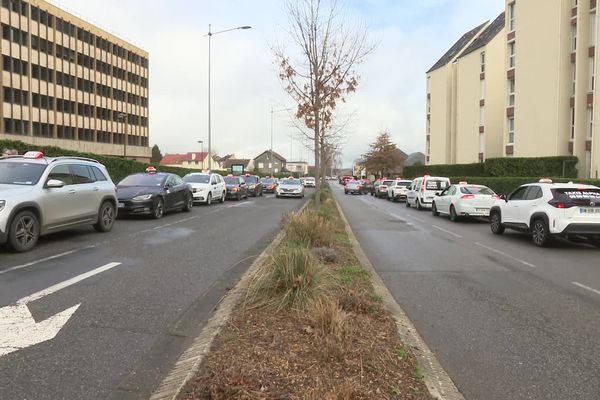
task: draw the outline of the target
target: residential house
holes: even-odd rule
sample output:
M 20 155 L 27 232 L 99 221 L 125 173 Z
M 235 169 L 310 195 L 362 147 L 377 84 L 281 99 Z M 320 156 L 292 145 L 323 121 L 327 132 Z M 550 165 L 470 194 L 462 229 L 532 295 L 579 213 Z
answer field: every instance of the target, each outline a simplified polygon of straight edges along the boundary
M 198 169 L 200 170 L 208 168 L 208 153 L 204 152 L 190 152 L 182 154 L 166 154 L 160 162 L 159 165 L 165 166 L 186 168 L 191 169 Z
M 286 169 L 286 159 L 276 152 L 271 150 L 267 150 L 254 158 L 255 167 L 259 172 L 264 173 L 280 173 Z
M 308 173 L 308 166 L 309 168 L 308 162 L 302 161 L 290 161 L 286 162 L 286 170 L 291 173 L 295 175 L 302 176 L 306 176 Z
M 254 160 L 250 159 L 243 159 L 229 158 L 222 164 L 221 169 L 223 170 L 232 171 L 232 166 L 237 165 L 243 165 L 244 167 L 244 173 L 251 172 L 255 169 L 255 165 Z

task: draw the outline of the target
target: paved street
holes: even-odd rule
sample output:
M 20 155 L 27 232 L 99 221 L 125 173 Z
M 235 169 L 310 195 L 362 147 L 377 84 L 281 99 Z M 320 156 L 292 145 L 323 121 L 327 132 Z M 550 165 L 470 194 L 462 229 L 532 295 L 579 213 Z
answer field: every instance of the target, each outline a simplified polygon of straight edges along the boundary
M 406 208 L 404 203 L 394 203 L 368 196 L 345 196 L 341 186 L 333 181 L 332 186 L 352 227 L 369 258 L 397 300 L 416 326 L 418 330 L 468 400 L 517 400 L 524 399 L 547 400 L 600 400 L 600 249 L 583 244 L 576 244 L 561 240 L 549 248 L 536 248 L 527 235 L 508 231 L 501 237 L 493 236 L 486 221 L 450 222 L 447 217 L 433 217 L 431 212 Z
M 15 306 L 19 300 L 28 307 L 35 322 L 49 329 L 64 317 L 69 320 L 53 339 L 14 351 L 0 346 L 0 399 L 141 399 L 147 397 L 169 370 L 180 353 L 198 332 L 218 301 L 278 232 L 282 214 L 300 207 L 305 200 L 275 198 L 271 195 L 260 198 L 195 207 L 191 213 L 168 214 L 160 220 L 134 218 L 117 221 L 112 233 L 98 234 L 91 228 L 74 230 L 43 238 L 33 252 L 16 254 L 0 247 L 0 313 L 27 312 L 27 308 Z M 31 333 L 25 340 L 33 340 L 44 332 Z

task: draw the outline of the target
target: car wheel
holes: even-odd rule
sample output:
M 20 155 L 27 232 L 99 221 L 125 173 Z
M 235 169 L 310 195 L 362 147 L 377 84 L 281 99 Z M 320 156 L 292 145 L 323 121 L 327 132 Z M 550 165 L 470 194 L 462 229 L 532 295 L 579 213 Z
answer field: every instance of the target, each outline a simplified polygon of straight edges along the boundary
M 242 200 L 241 199 L 241 193 L 238 191 L 236 199 L 238 201 Z
M 226 199 L 226 192 L 223 192 L 220 200 L 222 204 L 223 203 L 224 203 Z
M 410 208 L 411 206 L 408 200 L 409 199 L 407 199 L 405 204 L 407 208 Z
M 210 206 L 212 203 L 212 195 L 210 192 L 207 196 L 206 203 L 207 206 Z
M 531 230 L 532 238 L 535 245 L 541 247 L 545 247 L 549 243 L 550 237 L 549 229 L 547 223 L 543 219 L 539 218 L 534 221 Z
M 153 210 L 152 216 L 154 219 L 158 219 L 162 218 L 164 211 L 164 202 L 162 198 L 157 198 L 154 205 Z
M 437 208 L 435 202 L 434 203 L 433 201 L 431 210 L 433 215 L 433 216 L 437 216 L 439 215 L 439 211 L 438 213 Z
M 349 194 L 348 193 L 348 191 L 344 191 L 345 195 Z
M 504 233 L 505 229 L 501 222 L 500 212 L 496 211 L 490 214 L 490 227 L 493 234 L 500 235 Z
M 94 224 L 94 229 L 99 232 L 108 232 L 112 229 L 115 219 L 115 213 L 116 215 L 114 204 L 108 201 L 102 204 L 99 210 L 98 219 L 96 224 Z
M 187 212 L 191 212 L 193 207 L 193 196 L 190 192 L 186 198 L 184 208 L 183 206 L 182 211 Z
M 458 216 L 455 209 L 453 205 L 451 205 L 449 211 L 449 216 L 451 221 L 453 222 L 457 222 L 458 218 Z
M 11 223 L 8 237 L 10 246 L 17 252 L 26 252 L 32 249 L 36 244 L 39 238 L 40 232 L 40 225 L 38 219 L 35 214 L 29 211 L 24 211 L 17 214 Z

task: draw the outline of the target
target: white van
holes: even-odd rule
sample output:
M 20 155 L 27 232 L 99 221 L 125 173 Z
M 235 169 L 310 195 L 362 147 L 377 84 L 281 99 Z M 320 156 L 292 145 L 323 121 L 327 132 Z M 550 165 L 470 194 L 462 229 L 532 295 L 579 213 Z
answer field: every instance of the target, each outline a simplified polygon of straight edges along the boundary
M 418 209 L 426 208 L 430 209 L 435 195 L 438 192 L 442 191 L 450 186 L 450 179 L 446 177 L 434 177 L 427 175 L 414 179 L 407 195 L 406 206 L 409 207 L 414 206 Z

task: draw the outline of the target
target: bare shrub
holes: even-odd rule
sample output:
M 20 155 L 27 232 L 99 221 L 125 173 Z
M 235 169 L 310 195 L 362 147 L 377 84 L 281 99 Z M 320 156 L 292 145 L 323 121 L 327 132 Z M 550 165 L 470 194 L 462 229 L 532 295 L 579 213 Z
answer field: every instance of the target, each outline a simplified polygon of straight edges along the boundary
M 324 247 L 317 247 L 312 250 L 313 255 L 322 262 L 327 263 L 333 263 L 337 262 L 339 258 L 337 253 L 334 248 Z
M 331 223 L 325 218 L 321 216 L 316 212 L 310 209 L 306 209 L 301 213 L 293 213 L 285 215 L 283 223 L 286 235 L 286 239 L 290 242 L 309 247 L 328 246 L 332 243 L 334 235 L 334 229 Z

